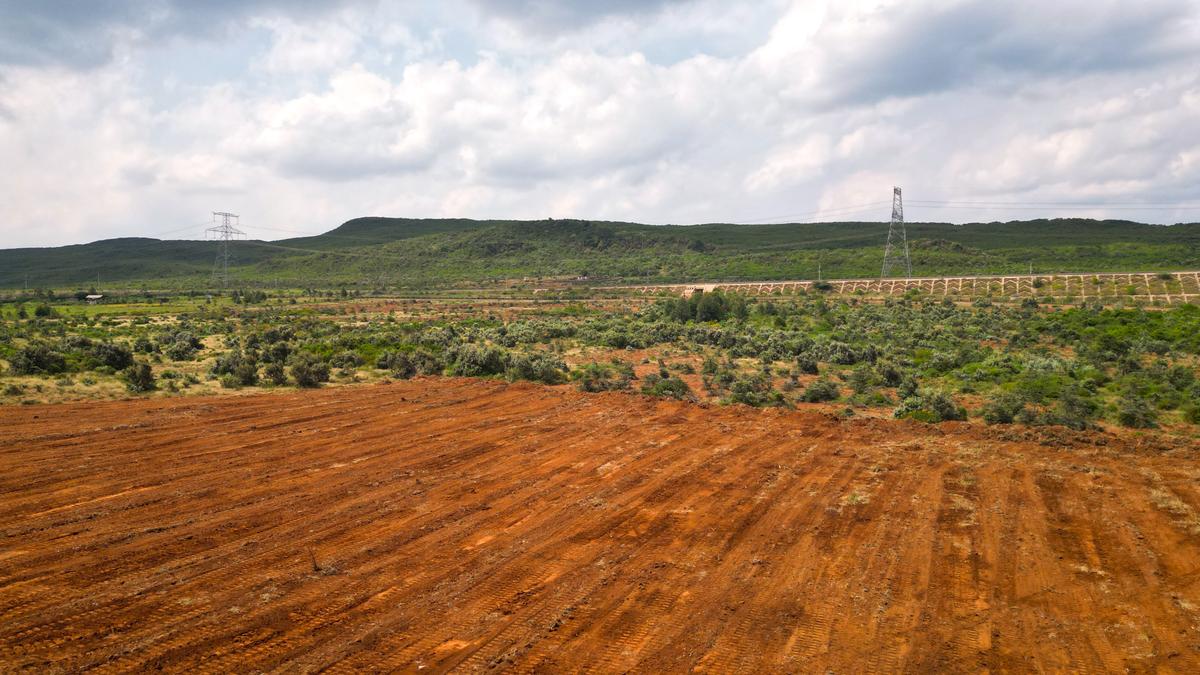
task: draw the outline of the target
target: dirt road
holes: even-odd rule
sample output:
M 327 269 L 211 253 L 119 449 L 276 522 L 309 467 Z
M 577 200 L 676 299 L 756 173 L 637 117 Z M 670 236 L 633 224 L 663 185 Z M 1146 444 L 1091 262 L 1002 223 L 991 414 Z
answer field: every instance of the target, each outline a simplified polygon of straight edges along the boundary
M 1200 454 L 1195 447 L 1140 448 L 1130 439 L 1047 436 L 964 425 L 930 426 L 881 420 L 842 421 L 816 413 L 722 408 L 473 380 L 439 379 L 301 393 L 0 408 L 0 670 L 123 672 L 162 668 L 176 672 L 497 670 L 532 671 L 809 671 L 1200 670 Z

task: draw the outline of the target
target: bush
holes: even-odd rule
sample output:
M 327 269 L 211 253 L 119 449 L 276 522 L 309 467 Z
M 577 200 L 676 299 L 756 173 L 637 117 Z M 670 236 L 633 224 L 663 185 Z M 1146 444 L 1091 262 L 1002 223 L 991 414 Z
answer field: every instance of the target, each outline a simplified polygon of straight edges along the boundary
M 103 342 L 92 345 L 89 351 L 90 356 L 101 364 L 117 370 L 128 368 L 134 363 L 132 352 L 128 348 L 109 342 Z
M 1093 426 L 1093 422 L 1100 412 L 1100 405 L 1084 392 L 1076 388 L 1070 388 L 1062 392 L 1056 405 L 1053 423 L 1079 430 L 1087 429 Z
M 330 375 L 330 367 L 313 354 L 306 352 L 300 352 L 292 356 L 290 368 L 291 375 L 298 387 L 309 388 L 319 387 L 321 383 L 328 382 Z
M 202 346 L 201 341 L 191 333 L 186 331 L 167 332 L 159 338 L 159 342 L 164 345 L 163 352 L 170 360 L 181 361 L 190 360 Z
M 775 405 L 782 405 L 786 402 L 781 394 L 773 389 L 771 381 L 768 376 L 761 374 L 737 376 L 729 385 L 729 396 L 725 398 L 725 403 L 737 403 L 754 406 Z
M 1012 424 L 1024 410 L 1026 403 L 1022 397 L 1011 392 L 1001 392 L 992 396 L 984 405 L 982 409 L 982 416 L 987 424 Z
M 388 371 L 391 376 L 400 379 L 407 379 L 416 375 L 430 375 L 439 374 L 444 370 L 445 366 L 440 357 L 426 350 L 416 350 L 411 352 L 385 352 L 376 360 L 376 368 Z
M 1195 425 L 1200 425 L 1200 404 L 1194 403 L 1184 408 L 1183 413 L 1184 420 L 1189 423 Z
M 909 375 L 902 377 L 897 386 L 897 392 L 902 399 L 906 399 L 916 396 L 918 391 L 918 380 L 914 377 Z
M 376 368 L 380 370 L 385 370 L 393 377 L 400 379 L 407 379 L 416 374 L 416 367 L 408 353 L 386 351 L 379 356 L 376 362 Z
M 812 382 L 807 386 L 801 396 L 801 400 L 808 403 L 812 403 L 834 401 L 838 399 L 840 395 L 837 385 L 831 381 L 824 379 L 820 379 Z
M 929 423 L 953 420 L 966 420 L 966 410 L 955 403 L 951 397 L 941 391 L 925 391 L 904 399 L 894 413 L 895 418 L 912 419 Z
M 352 370 L 357 367 L 362 365 L 364 361 L 357 353 L 350 351 L 344 351 L 330 358 L 329 364 L 333 368 L 340 368 L 346 370 Z
M 24 347 L 15 354 L 11 360 L 10 367 L 13 373 L 20 375 L 43 374 L 58 374 L 66 371 L 67 367 L 65 356 L 53 349 L 50 345 L 43 343 L 34 343 Z
M 452 350 L 451 374 L 466 377 L 478 377 L 502 374 L 506 371 L 507 353 L 502 348 L 469 344 L 462 344 Z
M 133 351 L 137 353 L 147 354 L 152 353 L 157 353 L 159 350 L 155 344 L 145 336 L 138 336 L 133 343 Z
M 128 390 L 133 393 L 142 393 L 153 391 L 156 387 L 155 378 L 151 366 L 147 363 L 137 362 L 122 371 L 121 378 L 124 382 Z
M 570 379 L 576 382 L 578 387 L 582 391 L 592 393 L 604 391 L 625 390 L 630 388 L 631 380 L 634 379 L 632 368 L 626 364 L 610 364 L 586 363 L 570 373 Z
M 1117 420 L 1122 426 L 1133 428 L 1152 428 L 1157 426 L 1157 412 L 1146 400 L 1132 392 L 1128 392 L 1118 403 Z
M 807 356 L 800 356 L 796 358 L 797 368 L 801 374 L 806 374 L 815 375 L 819 374 L 818 364 L 816 360 Z
M 239 351 L 232 351 L 218 357 L 211 369 L 211 373 L 215 376 L 231 376 L 238 386 L 252 386 L 258 383 L 257 363 L 249 356 Z M 225 385 L 224 379 L 221 385 Z
M 522 380 L 541 382 L 547 384 L 560 384 L 565 380 L 566 364 L 560 359 L 551 355 L 538 352 L 520 352 L 509 355 L 505 376 L 509 381 Z
M 642 394 L 659 397 L 666 397 L 683 400 L 696 398 L 686 383 L 677 377 L 662 377 L 656 374 L 651 374 L 646 376 L 641 388 Z
M 264 374 L 271 383 L 277 386 L 282 386 L 287 384 L 288 380 L 284 367 L 280 362 L 270 362 L 264 369 Z

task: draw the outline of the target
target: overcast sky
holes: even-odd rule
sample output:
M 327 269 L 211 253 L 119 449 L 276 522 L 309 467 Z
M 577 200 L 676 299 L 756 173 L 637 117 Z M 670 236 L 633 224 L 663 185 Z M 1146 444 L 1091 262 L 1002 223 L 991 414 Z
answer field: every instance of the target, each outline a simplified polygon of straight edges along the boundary
M 240 212 L 244 230 L 265 240 L 325 231 L 356 215 L 622 219 L 656 223 L 888 219 L 892 184 L 903 186 L 909 220 L 967 221 L 1073 215 L 1174 223 L 1200 220 L 1200 0 L 1021 0 L 1007 1 L 762 0 L 740 3 L 699 0 L 447 0 L 419 2 L 288 0 L 0 0 L 0 247 L 76 243 L 117 236 L 200 237 L 211 210 Z

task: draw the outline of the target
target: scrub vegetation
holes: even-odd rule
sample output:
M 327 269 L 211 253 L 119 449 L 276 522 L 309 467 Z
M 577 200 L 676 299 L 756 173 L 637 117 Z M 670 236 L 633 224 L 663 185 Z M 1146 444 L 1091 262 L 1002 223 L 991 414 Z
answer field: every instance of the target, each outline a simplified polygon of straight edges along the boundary
M 360 299 L 344 293 L 235 293 L 219 299 L 174 297 L 123 305 L 131 311 L 119 314 L 85 313 L 70 294 L 0 305 L 0 401 L 11 403 L 285 387 L 316 387 L 439 375 L 533 381 L 591 392 L 621 391 L 722 405 L 775 406 L 823 406 L 842 415 L 890 416 L 932 423 L 974 418 L 991 425 L 1059 425 L 1082 430 L 1104 425 L 1170 429 L 1193 435 L 1200 424 L 1200 306 L 1164 308 L 993 304 L 985 299 L 968 304 L 914 295 L 871 302 L 859 297 L 831 298 L 815 292 L 788 297 L 750 298 L 735 294 L 697 292 L 690 296 L 614 300 L 510 299 L 496 302 Z M 160 306 L 191 308 L 176 314 L 148 314 L 140 310 Z

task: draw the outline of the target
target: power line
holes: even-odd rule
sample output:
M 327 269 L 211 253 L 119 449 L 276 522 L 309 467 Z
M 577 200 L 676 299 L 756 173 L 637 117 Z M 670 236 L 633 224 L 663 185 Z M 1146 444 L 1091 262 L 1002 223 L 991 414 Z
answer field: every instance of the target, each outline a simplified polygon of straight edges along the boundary
M 1200 205 L 1194 204 L 1175 204 L 1171 205 L 1159 204 L 1107 203 L 1087 203 L 1047 202 L 1043 203 L 1035 202 L 985 202 L 917 200 L 910 200 L 909 204 L 927 208 L 982 209 L 1044 210 L 1048 208 L 1067 209 L 1100 210 L 1127 210 L 1131 211 L 1152 210 L 1172 211 L 1177 210 L 1200 210 Z
M 854 212 L 863 210 L 876 208 L 887 204 L 889 202 L 884 201 L 874 202 L 874 203 L 817 210 L 799 213 L 794 213 L 741 221 L 727 221 L 722 224 L 760 224 L 768 220 L 776 220 L 788 218 L 797 218 L 802 219 L 823 214 L 827 215 L 831 215 L 843 212 Z

